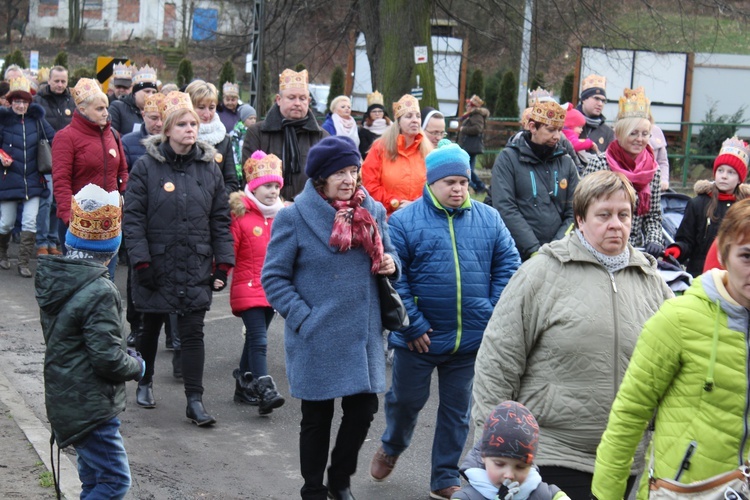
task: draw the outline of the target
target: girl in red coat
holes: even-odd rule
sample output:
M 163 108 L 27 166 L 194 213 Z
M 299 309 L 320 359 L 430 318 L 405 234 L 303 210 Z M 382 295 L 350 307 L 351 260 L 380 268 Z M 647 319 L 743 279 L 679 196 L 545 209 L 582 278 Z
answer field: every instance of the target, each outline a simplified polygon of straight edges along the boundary
M 242 318 L 246 330 L 245 341 L 239 368 L 234 370 L 233 375 L 236 381 L 234 401 L 258 406 L 260 415 L 266 415 L 284 404 L 284 399 L 278 392 L 272 378 L 268 373 L 266 358 L 267 344 L 267 330 L 275 311 L 270 307 L 261 284 L 261 272 L 270 238 L 272 222 L 278 211 L 284 206 L 279 196 L 283 183 L 282 161 L 273 154 L 267 155 L 261 151 L 256 151 L 245 163 L 243 167 L 246 183 L 244 190 L 230 194 L 230 206 L 232 214 L 231 231 L 233 236 L 236 260 L 230 293 L 230 303 L 233 314 Z

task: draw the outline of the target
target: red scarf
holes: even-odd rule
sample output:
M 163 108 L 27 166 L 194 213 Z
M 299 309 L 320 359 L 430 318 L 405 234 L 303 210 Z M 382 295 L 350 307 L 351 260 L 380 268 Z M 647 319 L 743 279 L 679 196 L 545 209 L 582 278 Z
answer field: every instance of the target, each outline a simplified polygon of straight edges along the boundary
M 606 151 L 606 156 L 607 162 L 613 172 L 620 173 L 624 175 L 631 183 L 636 191 L 638 199 L 637 216 L 645 216 L 650 210 L 651 194 L 650 184 L 658 168 L 651 145 L 647 145 L 645 149 L 634 158 L 621 147 L 618 141 L 613 141 L 608 147 Z
M 736 201 L 736 195 L 733 193 L 725 193 L 719 192 L 718 195 L 718 201 L 723 201 L 721 202 L 728 201 L 732 201 L 732 202 Z
M 361 206 L 366 196 L 363 189 L 358 188 L 350 200 L 343 201 L 331 200 L 330 202 L 336 210 L 332 232 L 329 242 L 332 246 L 338 247 L 341 252 L 362 246 L 372 261 L 371 271 L 374 275 L 380 268 L 384 253 L 383 245 L 378 226 L 369 211 Z

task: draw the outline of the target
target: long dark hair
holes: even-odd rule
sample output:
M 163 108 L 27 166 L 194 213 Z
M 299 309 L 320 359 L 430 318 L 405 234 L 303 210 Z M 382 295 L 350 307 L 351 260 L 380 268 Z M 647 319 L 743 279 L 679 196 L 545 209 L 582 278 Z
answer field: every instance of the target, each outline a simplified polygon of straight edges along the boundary
M 715 213 L 718 206 L 719 191 L 714 181 L 711 186 L 710 197 L 709 203 L 707 207 L 706 216 L 710 219 L 711 223 L 716 223 L 720 221 L 718 217 Z M 733 193 L 736 198 L 736 202 L 746 198 L 745 190 L 740 189 L 743 183 L 741 181 L 735 188 Z

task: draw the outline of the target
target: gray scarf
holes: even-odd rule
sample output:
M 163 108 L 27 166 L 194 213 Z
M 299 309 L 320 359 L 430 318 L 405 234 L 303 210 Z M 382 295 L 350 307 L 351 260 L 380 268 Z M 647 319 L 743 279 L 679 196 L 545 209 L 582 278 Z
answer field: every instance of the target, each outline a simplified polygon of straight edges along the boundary
M 575 231 L 579 239 L 583 245 L 597 260 L 601 264 L 605 267 L 610 274 L 613 274 L 618 271 L 628 266 L 630 255 L 629 248 L 626 246 L 625 250 L 620 254 L 615 256 L 608 256 L 596 250 L 585 238 L 578 228 Z

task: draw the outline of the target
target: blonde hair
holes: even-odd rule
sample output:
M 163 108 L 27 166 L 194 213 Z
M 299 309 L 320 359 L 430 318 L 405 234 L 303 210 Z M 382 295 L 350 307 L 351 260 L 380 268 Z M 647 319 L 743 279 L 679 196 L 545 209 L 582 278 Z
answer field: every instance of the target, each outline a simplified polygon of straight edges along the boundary
M 195 80 L 186 87 L 185 92 L 190 95 L 193 106 L 195 107 L 207 101 L 218 105 L 218 92 L 216 88 L 212 83 L 201 80 Z
M 329 109 L 331 113 L 334 113 L 334 110 L 338 103 L 345 99 L 351 102 L 351 101 L 348 96 L 342 95 L 335 97 L 332 101 L 330 106 Z
M 627 138 L 636 128 L 644 123 L 644 122 L 648 124 L 649 130 L 651 130 L 652 124 L 647 118 L 633 117 L 628 118 L 622 118 L 615 123 L 614 130 L 617 141 L 620 143 L 624 142 Z
M 401 131 L 398 119 L 393 121 L 382 135 L 377 141 L 382 141 L 387 156 L 390 161 L 395 161 L 398 156 L 398 136 L 401 135 Z M 419 146 L 419 152 L 423 159 L 432 151 L 434 147 L 431 142 L 425 138 L 421 131 L 418 135 L 422 135 L 422 139 Z
M 88 96 L 75 106 L 79 108 L 83 107 L 84 108 L 89 106 L 96 98 L 103 100 L 105 106 L 109 106 L 109 101 L 106 94 L 100 91 L 94 92 Z
M 179 91 L 179 87 L 176 84 L 172 83 L 165 83 L 159 91 L 166 95 L 173 91 Z
M 578 218 L 585 220 L 588 209 L 595 200 L 605 200 L 622 191 L 630 202 L 631 214 L 634 213 L 637 196 L 635 191 L 632 185 L 624 175 L 607 170 L 601 170 L 593 173 L 584 177 L 579 183 L 575 191 L 573 201 L 574 219 L 575 227 L 578 228 Z
M 163 120 L 163 124 L 162 128 L 161 135 L 162 142 L 167 142 L 169 139 L 166 133 L 169 132 L 174 125 L 177 120 L 181 119 L 184 115 L 188 113 L 192 115 L 194 119 L 198 122 L 198 130 L 196 131 L 196 135 L 199 130 L 200 126 L 200 120 L 196 112 L 193 109 L 183 108 L 180 110 L 178 110 L 170 114 Z

